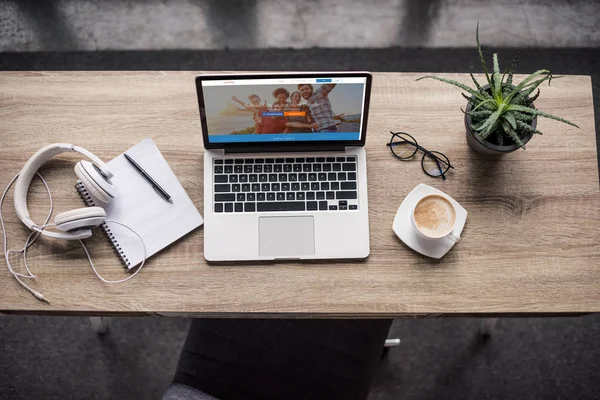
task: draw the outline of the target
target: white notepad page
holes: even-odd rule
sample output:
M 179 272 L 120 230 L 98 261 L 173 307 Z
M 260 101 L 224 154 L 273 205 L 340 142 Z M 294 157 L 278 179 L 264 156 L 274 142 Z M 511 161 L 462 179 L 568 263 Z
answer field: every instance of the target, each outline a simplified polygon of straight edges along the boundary
M 171 197 L 172 203 L 166 201 L 122 154 L 107 163 L 114 176 L 111 180 L 115 186 L 116 196 L 109 204 L 104 204 L 96 200 L 96 205 L 105 208 L 108 220 L 115 220 L 127 225 L 137 232 L 143 238 L 147 251 L 148 258 L 204 223 L 202 217 L 153 141 L 149 136 L 126 151 Z M 121 248 L 124 255 L 130 263 L 127 268 L 131 269 L 142 262 L 143 252 L 139 239 L 125 228 L 113 223 L 108 223 L 108 228 Z

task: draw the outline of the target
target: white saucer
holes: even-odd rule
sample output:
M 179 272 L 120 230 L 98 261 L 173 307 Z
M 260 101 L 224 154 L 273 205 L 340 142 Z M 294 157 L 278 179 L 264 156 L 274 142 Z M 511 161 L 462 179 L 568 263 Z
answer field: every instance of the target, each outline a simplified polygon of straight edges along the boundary
M 444 196 L 450 200 L 456 209 L 456 233 L 461 234 L 466 222 L 467 212 L 462 206 L 447 194 L 439 190 L 424 184 L 420 184 L 407 195 L 397 211 L 392 228 L 397 236 L 408 246 L 415 251 L 429 257 L 438 259 L 444 256 L 453 246 L 455 242 L 448 238 L 443 238 L 435 240 L 427 240 L 418 235 L 411 219 L 412 210 L 415 206 L 417 201 L 423 196 L 431 194 L 439 194 Z

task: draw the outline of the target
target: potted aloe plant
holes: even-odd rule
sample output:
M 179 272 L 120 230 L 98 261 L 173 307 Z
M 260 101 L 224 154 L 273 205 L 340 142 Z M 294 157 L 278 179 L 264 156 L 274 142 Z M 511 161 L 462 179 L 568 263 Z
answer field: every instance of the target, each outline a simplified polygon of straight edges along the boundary
M 472 149 L 482 154 L 495 155 L 505 154 L 521 148 L 525 149 L 525 145 L 534 135 L 543 133 L 536 129 L 537 121 L 537 116 L 553 119 L 580 128 L 573 123 L 564 119 L 541 111 L 535 108 L 533 103 L 538 97 L 540 93 L 539 86 L 547 80 L 549 85 L 553 77 L 549 70 L 542 69 L 533 73 L 517 84 L 512 81 L 518 53 L 509 69 L 501 74 L 498 59 L 497 53 L 493 53 L 493 72 L 489 74 L 479 40 L 478 29 L 478 23 L 476 33 L 476 40 L 480 61 L 484 71 L 487 84 L 482 86 L 470 72 L 475 89 L 457 81 L 435 76 L 424 76 L 416 80 L 428 78 L 434 79 L 454 85 L 468 92 L 470 96 L 462 94 L 467 100 L 467 105 L 464 111 L 467 141 Z

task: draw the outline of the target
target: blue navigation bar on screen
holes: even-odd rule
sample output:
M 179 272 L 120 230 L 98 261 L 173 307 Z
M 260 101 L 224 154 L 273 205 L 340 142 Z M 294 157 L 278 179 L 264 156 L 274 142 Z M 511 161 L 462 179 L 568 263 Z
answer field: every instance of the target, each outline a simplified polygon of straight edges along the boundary
M 280 134 L 235 134 L 209 135 L 209 141 L 212 143 L 228 143 L 259 142 L 270 142 L 311 141 L 342 141 L 359 140 L 360 136 L 359 132 L 317 132 L 315 133 L 302 133 L 296 134 L 292 133 Z
M 332 82 L 332 79 L 328 78 L 327 79 L 323 78 L 317 78 L 316 81 L 318 83 L 328 83 Z

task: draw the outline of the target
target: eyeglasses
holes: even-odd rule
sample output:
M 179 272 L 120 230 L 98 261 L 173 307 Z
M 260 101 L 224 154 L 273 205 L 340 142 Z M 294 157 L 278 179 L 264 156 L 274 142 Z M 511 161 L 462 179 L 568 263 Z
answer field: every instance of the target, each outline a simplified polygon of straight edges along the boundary
M 390 142 L 386 144 L 390 149 L 393 155 L 404 162 L 410 159 L 420 150 L 424 152 L 421 162 L 422 170 L 428 175 L 435 178 L 441 177 L 444 181 L 446 179 L 445 175 L 450 168 L 454 168 L 450 163 L 449 159 L 442 153 L 437 151 L 430 151 L 419 145 L 414 137 L 407 133 L 403 132 L 390 132 L 392 135 Z

